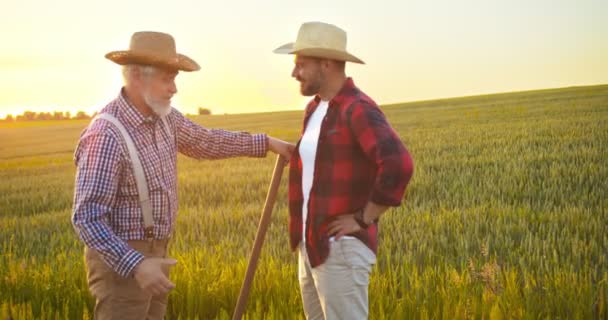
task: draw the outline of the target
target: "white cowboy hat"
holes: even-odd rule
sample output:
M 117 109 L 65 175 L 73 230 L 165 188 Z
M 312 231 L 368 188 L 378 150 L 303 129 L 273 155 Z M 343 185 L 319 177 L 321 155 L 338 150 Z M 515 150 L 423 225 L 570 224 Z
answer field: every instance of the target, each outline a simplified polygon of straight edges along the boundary
M 144 31 L 134 33 L 131 38 L 129 50 L 117 51 L 108 52 L 104 57 L 120 65 L 135 64 L 148 65 L 166 67 L 172 69 L 186 71 L 196 71 L 201 68 L 194 60 L 184 55 L 177 53 L 174 38 L 170 35 L 165 33 L 157 32 Z
M 341 61 L 348 61 L 356 63 L 364 64 L 363 61 L 346 51 L 347 37 L 345 31 L 334 25 L 321 22 L 308 22 L 301 25 L 296 41 L 291 43 L 286 44 L 274 50 L 273 53 L 286 54 L 294 54 L 313 57 L 323 58 Z

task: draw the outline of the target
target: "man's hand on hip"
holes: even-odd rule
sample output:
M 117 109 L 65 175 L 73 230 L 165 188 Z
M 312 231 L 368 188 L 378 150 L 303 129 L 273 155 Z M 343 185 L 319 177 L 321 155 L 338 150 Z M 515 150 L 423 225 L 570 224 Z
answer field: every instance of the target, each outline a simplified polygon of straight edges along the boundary
M 334 236 L 336 240 L 339 240 L 342 236 L 357 232 L 362 229 L 361 228 L 354 218 L 354 214 L 346 214 L 339 216 L 332 222 L 328 225 L 328 236 Z
M 145 291 L 147 291 L 154 295 L 158 295 L 165 294 L 175 287 L 175 284 L 170 281 L 163 271 L 163 268 L 167 268 L 176 264 L 178 262 L 174 259 L 158 258 L 146 258 L 137 265 L 134 271 L 134 276 L 139 286 Z

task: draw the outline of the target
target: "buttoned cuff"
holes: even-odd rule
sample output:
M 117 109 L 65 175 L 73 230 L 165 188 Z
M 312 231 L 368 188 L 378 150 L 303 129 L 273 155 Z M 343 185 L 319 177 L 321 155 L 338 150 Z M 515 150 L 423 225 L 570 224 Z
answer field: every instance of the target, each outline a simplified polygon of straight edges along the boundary
M 145 257 L 139 252 L 133 249 L 129 249 L 125 255 L 121 258 L 116 267 L 115 270 L 118 274 L 125 278 L 129 277 L 132 273 L 134 269 Z
M 385 193 L 374 190 L 371 195 L 370 200 L 374 203 L 382 206 L 397 207 L 401 205 L 401 199 L 396 199 L 386 195 Z
M 251 155 L 253 157 L 265 157 L 268 150 L 268 138 L 266 134 L 257 134 L 253 135 Z

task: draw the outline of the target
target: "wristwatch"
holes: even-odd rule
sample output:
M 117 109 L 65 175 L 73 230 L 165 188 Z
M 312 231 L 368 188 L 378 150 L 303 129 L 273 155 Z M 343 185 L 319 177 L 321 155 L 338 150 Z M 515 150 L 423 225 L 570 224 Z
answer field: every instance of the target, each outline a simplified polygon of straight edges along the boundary
M 354 218 L 358 225 L 363 229 L 367 229 L 370 225 L 370 224 L 365 223 L 364 218 L 364 214 L 363 216 L 364 211 L 362 208 L 354 213 Z

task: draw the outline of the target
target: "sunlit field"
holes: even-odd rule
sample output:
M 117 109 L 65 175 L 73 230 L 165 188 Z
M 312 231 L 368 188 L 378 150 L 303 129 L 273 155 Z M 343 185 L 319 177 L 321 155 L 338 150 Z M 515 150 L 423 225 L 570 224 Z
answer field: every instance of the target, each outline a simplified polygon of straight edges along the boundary
M 370 319 L 606 319 L 608 310 L 608 86 L 595 86 L 450 99 L 381 106 L 415 160 L 415 171 L 402 206 L 388 211 L 380 221 L 380 248 L 370 285 Z M 82 243 L 78 240 L 70 222 L 75 170 L 72 154 L 79 135 L 87 121 L 0 123 L 0 319 L 91 319 L 94 303 L 86 285 Z M 271 154 L 265 159 L 242 158 L 216 161 L 197 161 L 181 156 L 178 163 L 180 211 L 169 255 L 179 260 L 170 277 L 177 285 L 170 297 L 167 319 L 229 319 L 238 296 L 276 157 Z M 246 310 L 247 319 L 303 319 L 296 269 L 298 260 L 288 247 L 286 195 L 287 175 L 284 176 Z M 207 127 L 265 133 L 295 142 L 300 134 L 302 111 L 240 115 L 200 116 L 193 120 Z

